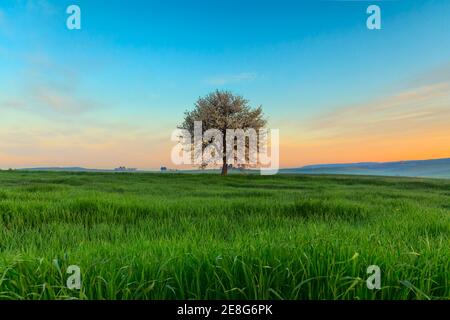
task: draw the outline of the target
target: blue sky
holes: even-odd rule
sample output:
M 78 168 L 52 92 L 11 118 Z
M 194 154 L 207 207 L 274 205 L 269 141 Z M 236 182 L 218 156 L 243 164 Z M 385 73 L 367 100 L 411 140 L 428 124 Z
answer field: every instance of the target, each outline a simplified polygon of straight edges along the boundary
M 0 6 L 0 109 L 4 111 L 2 137 L 9 140 L 12 133 L 19 142 L 4 143 L 0 166 L 21 166 L 43 164 L 76 164 L 60 155 L 68 144 L 91 160 L 81 164 L 109 167 L 112 155 L 119 156 L 117 160 L 148 167 L 157 166 L 161 159 L 144 155 L 138 152 L 144 148 L 163 150 L 170 147 L 169 133 L 181 120 L 184 111 L 192 106 L 197 98 L 215 89 L 228 89 L 244 95 L 255 105 L 263 105 L 272 126 L 286 131 L 286 166 L 316 162 L 330 162 L 366 160 L 364 150 L 352 158 L 336 158 L 320 149 L 321 158 L 303 157 L 302 145 L 312 143 L 301 141 L 302 137 L 317 136 L 320 130 L 313 128 L 307 132 L 300 130 L 341 109 L 368 105 L 372 101 L 382 101 L 411 91 L 420 92 L 425 87 L 448 82 L 450 71 L 450 1 L 253 1 L 204 1 L 34 0 L 3 0 Z M 380 5 L 382 16 L 382 30 L 367 30 L 366 25 L 366 8 L 373 3 Z M 82 15 L 82 30 L 66 29 L 66 7 L 72 4 L 80 5 Z M 112 146 L 104 149 L 111 134 L 124 143 L 137 144 L 124 156 Z M 448 149 L 418 153 L 421 158 L 446 154 Z M 59 137 L 55 144 L 47 141 L 51 131 Z M 27 139 L 37 140 L 25 153 Z M 384 157 L 390 160 L 401 155 Z M 98 139 L 97 147 L 91 141 Z M 340 152 L 346 152 L 344 144 Z

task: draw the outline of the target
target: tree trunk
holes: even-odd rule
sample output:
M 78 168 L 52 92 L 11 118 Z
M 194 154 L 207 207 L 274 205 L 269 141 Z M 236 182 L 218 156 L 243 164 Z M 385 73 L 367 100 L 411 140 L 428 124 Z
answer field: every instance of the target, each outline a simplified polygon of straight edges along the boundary
M 228 167 L 225 161 L 222 167 L 222 170 L 221 175 L 227 175 L 228 171 Z
M 224 131 L 223 136 L 223 163 L 221 175 L 223 176 L 227 175 L 228 171 L 227 156 L 226 139 L 226 134 Z

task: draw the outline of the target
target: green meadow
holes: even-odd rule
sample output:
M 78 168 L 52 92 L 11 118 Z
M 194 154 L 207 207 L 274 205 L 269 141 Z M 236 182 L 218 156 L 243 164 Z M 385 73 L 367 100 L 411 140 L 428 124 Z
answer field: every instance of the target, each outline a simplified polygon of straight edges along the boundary
M 450 180 L 348 176 L 281 175 L 277 176 L 244 175 L 234 174 L 226 177 L 210 174 L 88 173 L 0 171 L 0 299 L 446 299 L 450 298 Z M 366 285 L 367 267 L 377 264 L 381 270 L 381 289 L 369 290 Z M 81 289 L 69 289 L 66 285 L 69 265 L 79 266 L 81 273 Z

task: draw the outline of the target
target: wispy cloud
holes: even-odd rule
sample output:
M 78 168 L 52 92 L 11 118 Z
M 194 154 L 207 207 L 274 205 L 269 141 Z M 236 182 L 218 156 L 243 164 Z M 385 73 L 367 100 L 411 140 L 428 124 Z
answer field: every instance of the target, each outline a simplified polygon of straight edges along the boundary
M 101 107 L 101 103 L 94 101 L 80 93 L 79 86 L 80 81 L 78 73 L 74 70 L 54 63 L 44 54 L 34 54 L 27 57 L 28 65 L 26 71 L 20 79 L 16 94 L 4 94 L 0 102 L 0 108 L 11 108 L 39 114 L 48 115 L 49 112 L 55 114 L 71 114 L 69 115 L 81 114 Z
M 248 72 L 242 72 L 242 73 L 226 75 L 221 75 L 212 77 L 207 79 L 206 82 L 211 85 L 216 85 L 220 86 L 229 84 L 245 82 L 248 82 L 256 80 L 258 76 L 256 73 Z
M 158 126 L 149 128 L 146 122 L 138 123 L 124 119 L 116 121 L 107 121 L 100 119 L 90 119 L 86 118 L 82 121 L 65 118 L 61 122 L 57 122 L 41 118 L 29 118 L 22 116 L 24 125 L 10 124 L 4 124 L 0 129 L 0 168 L 15 167 L 46 166 L 79 166 L 105 168 L 112 168 L 122 165 L 143 168 L 159 167 L 162 163 L 170 163 L 170 150 L 172 145 L 167 142 L 170 131 L 164 130 Z
M 450 122 L 450 82 L 444 82 L 412 89 L 374 101 L 348 107 L 340 108 L 314 119 L 307 125 L 308 135 L 323 139 L 332 138 L 347 138 L 365 136 L 384 136 L 390 138 L 410 132 L 417 132 L 422 129 L 428 129 L 433 126 L 446 125 Z
M 100 105 L 87 99 L 83 99 L 68 93 L 55 91 L 51 88 L 41 87 L 36 87 L 33 94 L 23 97 L 10 98 L 0 102 L 0 108 L 14 109 L 18 111 L 32 112 L 35 114 L 40 114 L 43 116 L 48 116 L 49 112 L 55 115 L 75 115 L 80 114 L 99 108 Z
M 85 98 L 81 98 L 71 92 L 67 90 L 59 90 L 52 87 L 42 86 L 38 86 L 34 88 L 33 97 L 35 102 L 43 106 L 47 107 L 53 111 L 63 113 L 81 113 L 90 110 L 96 109 L 98 106 L 97 104 Z
M 282 132 L 282 143 L 283 165 L 292 166 L 307 164 L 336 162 L 385 161 L 450 157 L 450 126 L 450 81 L 434 83 L 434 77 L 430 83 L 408 89 L 370 101 L 362 101 L 361 103 L 342 107 L 323 112 L 311 118 L 293 122 L 287 119 L 284 123 L 285 128 Z

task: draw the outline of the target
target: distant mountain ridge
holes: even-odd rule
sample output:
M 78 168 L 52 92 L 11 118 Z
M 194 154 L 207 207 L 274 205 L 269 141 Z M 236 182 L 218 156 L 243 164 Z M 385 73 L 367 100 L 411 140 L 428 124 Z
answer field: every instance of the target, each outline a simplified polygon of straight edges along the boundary
M 450 158 L 442 158 L 444 159 L 415 160 L 388 162 L 367 162 L 355 163 L 333 164 L 323 164 L 311 165 L 295 168 L 288 168 L 280 169 L 278 173 L 287 174 L 326 174 L 365 175 L 388 176 L 421 177 L 440 178 L 450 178 Z M 80 172 L 154 172 L 158 170 L 137 170 L 133 169 L 120 171 L 116 169 L 90 169 L 79 167 L 40 167 L 34 168 L 19 169 L 26 171 L 57 171 Z M 178 172 L 191 173 L 197 173 L 201 170 L 181 170 Z M 214 172 L 214 170 L 204 170 L 203 172 Z
M 312 165 L 296 168 L 281 169 L 279 173 L 324 174 L 344 174 L 367 175 L 398 176 L 419 177 L 450 178 L 450 158 L 444 158 L 442 159 L 418 160 L 414 160 L 390 162 L 368 162 L 356 163 L 334 164 L 326 164 Z

